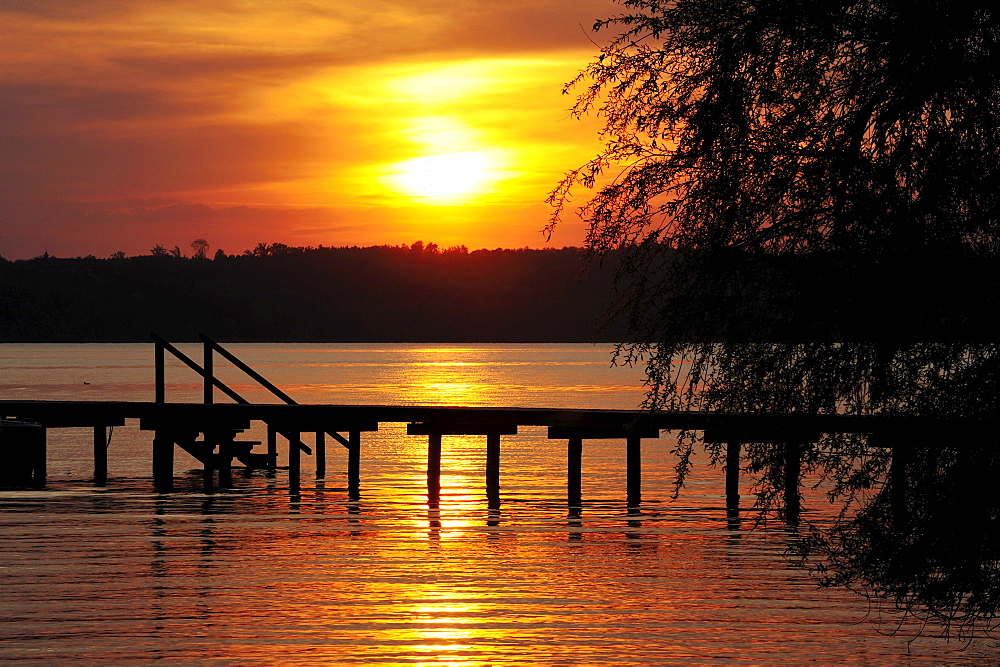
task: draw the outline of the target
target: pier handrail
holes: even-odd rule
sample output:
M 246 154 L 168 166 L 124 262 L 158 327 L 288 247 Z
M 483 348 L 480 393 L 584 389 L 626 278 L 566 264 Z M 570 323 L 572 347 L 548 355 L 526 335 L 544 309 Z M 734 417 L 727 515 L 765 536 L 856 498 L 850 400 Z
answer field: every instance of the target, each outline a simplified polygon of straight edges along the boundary
M 211 372 L 212 366 L 212 354 L 214 350 L 261 385 L 289 405 L 299 405 L 296 401 L 218 343 L 201 332 L 199 336 L 205 347 L 205 365 L 206 371 Z M 325 433 L 333 438 L 348 450 L 351 446 L 350 441 L 334 430 L 326 430 Z M 313 453 L 310 448 L 299 440 L 288 433 L 280 431 L 285 437 L 296 441 L 299 448 L 306 453 Z M 211 387 L 206 374 L 205 379 L 205 403 L 211 403 Z
M 211 363 L 206 364 L 206 368 L 200 366 L 177 348 L 153 331 L 150 335 L 155 345 L 155 403 L 165 403 L 165 374 L 164 351 L 169 352 L 197 373 L 203 377 L 206 388 L 206 398 L 210 394 L 212 387 L 217 387 L 236 402 L 242 404 L 250 404 L 247 400 L 213 375 Z M 211 400 L 206 400 L 205 403 L 211 403 Z
M 244 405 L 249 404 L 247 400 L 220 380 L 214 376 L 214 353 L 218 352 L 221 356 L 288 405 L 300 405 L 296 401 L 224 347 L 203 333 L 199 333 L 199 339 L 203 342 L 204 356 L 204 366 L 199 365 L 165 339 L 154 332 L 150 335 L 155 344 L 155 369 L 156 403 L 165 403 L 165 376 L 164 351 L 167 351 L 203 377 L 204 383 L 203 403 L 214 404 L 213 388 L 217 387 L 236 402 Z M 290 432 L 278 431 L 303 451 L 312 454 L 311 448 Z M 349 440 L 333 430 L 323 431 L 347 449 L 352 448 Z
M 204 343 L 205 349 L 206 370 L 205 381 L 205 403 L 212 403 L 211 396 L 211 385 L 209 381 L 209 375 L 213 366 L 212 361 L 212 351 L 218 352 L 220 355 L 287 404 L 297 406 L 297 402 L 218 343 L 201 332 L 198 338 Z
M 239 404 L 248 405 L 249 401 L 219 379 L 214 374 L 214 352 L 218 352 L 223 357 L 245 373 L 263 387 L 289 405 L 298 405 L 298 403 L 218 343 L 201 332 L 199 337 L 204 347 L 204 366 L 200 366 L 168 341 L 154 332 L 150 333 L 155 345 L 155 403 L 165 403 L 165 366 L 164 351 L 169 352 L 204 378 L 204 404 L 214 404 L 213 388 L 217 387 Z M 312 454 L 312 449 L 293 433 L 282 430 L 278 431 L 301 451 Z M 339 434 L 329 433 L 347 447 L 346 442 Z

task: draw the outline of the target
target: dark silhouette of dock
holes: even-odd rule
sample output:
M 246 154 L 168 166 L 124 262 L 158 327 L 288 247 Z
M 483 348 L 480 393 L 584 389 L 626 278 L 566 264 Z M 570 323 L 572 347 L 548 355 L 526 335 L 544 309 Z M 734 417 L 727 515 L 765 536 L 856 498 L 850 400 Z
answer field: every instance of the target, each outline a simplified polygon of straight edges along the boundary
M 316 478 L 325 478 L 328 439 L 347 449 L 348 495 L 360 497 L 364 433 L 376 432 L 383 423 L 406 423 L 407 435 L 427 437 L 427 485 L 429 498 L 436 500 L 440 491 L 441 438 L 452 435 L 485 436 L 485 487 L 490 506 L 499 506 L 501 477 L 500 456 L 502 436 L 514 435 L 523 426 L 547 427 L 549 440 L 566 442 L 568 506 L 577 508 L 581 502 L 581 455 L 585 439 L 621 439 L 626 450 L 626 498 L 629 508 L 640 505 L 642 480 L 641 440 L 658 437 L 663 430 L 702 431 L 706 442 L 726 444 L 726 506 L 735 511 L 739 506 L 739 463 L 741 446 L 746 443 L 772 443 L 785 446 L 785 513 L 794 517 L 799 511 L 800 462 L 808 447 L 813 447 L 824 433 L 868 433 L 873 446 L 893 448 L 890 480 L 902 489 L 907 447 L 930 444 L 939 436 L 961 434 L 971 443 L 988 431 L 986 422 L 942 420 L 927 417 L 783 414 L 729 414 L 705 412 L 655 412 L 632 410 L 386 405 L 341 405 L 299 404 L 217 343 L 202 335 L 205 357 L 201 366 L 155 334 L 156 398 L 153 402 L 0 400 L 0 418 L 38 425 L 31 457 L 31 484 L 44 487 L 46 474 L 45 430 L 60 428 L 93 428 L 94 484 L 107 484 L 107 429 L 137 419 L 141 430 L 152 432 L 151 462 L 153 483 L 159 492 L 172 491 L 176 447 L 187 452 L 203 464 L 206 490 L 231 485 L 234 460 L 249 468 L 276 468 L 282 442 L 286 453 L 290 489 L 298 490 L 302 473 L 301 454 L 314 456 Z M 167 403 L 164 379 L 164 353 L 171 353 L 203 377 L 205 390 L 203 403 Z M 214 358 L 216 354 L 233 363 L 282 400 L 281 404 L 250 403 L 214 376 Z M 266 443 L 238 439 L 255 421 L 266 425 Z M 214 403 L 215 388 L 236 402 Z M 29 446 L 9 439 L 4 448 Z

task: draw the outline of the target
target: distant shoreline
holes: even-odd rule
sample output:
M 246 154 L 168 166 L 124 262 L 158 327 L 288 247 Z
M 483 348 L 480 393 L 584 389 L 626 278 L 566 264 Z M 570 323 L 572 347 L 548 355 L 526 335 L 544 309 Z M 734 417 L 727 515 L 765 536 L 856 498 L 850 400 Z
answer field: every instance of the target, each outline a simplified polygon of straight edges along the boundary
M 172 341 L 197 341 L 200 332 L 222 342 L 323 342 L 584 343 L 620 341 L 623 328 L 599 326 L 613 301 L 614 262 L 587 264 L 587 252 L 579 248 L 548 249 L 446 250 L 415 245 L 411 247 L 313 248 L 268 247 L 260 253 L 211 259 L 152 255 L 133 257 L 61 259 L 47 257 L 0 263 L 0 343 L 105 343 L 146 342 L 152 331 Z
M 594 340 L 377 340 L 355 341 L 305 340 L 219 340 L 222 344 L 249 345 L 365 345 L 534 345 L 613 345 L 621 341 L 609 339 L 605 340 L 596 339 Z M 138 340 L 126 340 L 0 340 L 0 345 L 111 345 L 120 344 L 137 345 L 147 343 L 153 344 L 150 339 Z M 200 340 L 189 340 L 177 339 L 170 342 L 180 344 L 201 344 Z

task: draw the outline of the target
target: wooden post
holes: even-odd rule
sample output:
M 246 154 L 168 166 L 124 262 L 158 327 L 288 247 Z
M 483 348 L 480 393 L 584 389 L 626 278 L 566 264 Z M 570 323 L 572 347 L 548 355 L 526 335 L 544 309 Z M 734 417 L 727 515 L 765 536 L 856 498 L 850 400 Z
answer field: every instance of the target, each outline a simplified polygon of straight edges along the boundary
M 277 432 L 274 426 L 267 424 L 267 448 L 268 462 L 267 467 L 273 470 L 277 465 Z
M 582 503 L 582 486 L 581 482 L 582 462 L 582 447 L 583 439 L 579 437 L 573 437 L 568 439 L 567 452 L 567 497 L 568 505 L 572 508 L 579 508 Z
M 348 466 L 348 495 L 351 500 L 357 500 L 360 496 L 360 468 L 361 432 L 356 430 L 349 431 Z
M 889 473 L 889 482 L 890 502 L 893 526 L 897 530 L 905 530 L 907 522 L 906 495 L 906 453 L 900 442 L 896 441 L 891 451 L 891 459 Z
M 107 482 L 107 466 L 108 462 L 107 451 L 107 426 L 94 426 L 93 433 L 94 475 L 94 485 L 100 487 L 105 486 Z
M 211 493 L 214 489 L 214 465 L 215 454 L 211 453 L 208 453 L 203 466 L 203 489 L 205 493 Z M 220 485 L 221 483 L 221 473 L 220 475 Z
M 486 489 L 489 507 L 499 507 L 500 473 L 500 433 L 489 433 L 487 437 L 486 460 Z
M 630 507 L 637 507 L 641 502 L 641 438 L 634 436 L 629 436 L 626 443 L 627 489 L 627 505 Z
M 155 403 L 165 403 L 165 370 L 164 347 L 158 339 L 154 343 L 154 363 Z
M 726 462 L 725 466 L 726 478 L 726 505 L 727 511 L 738 511 L 740 499 L 739 488 L 741 442 L 728 442 L 726 445 Z
M 214 378 L 213 359 L 213 350 L 211 344 L 206 341 L 203 344 L 203 369 L 204 373 L 203 394 L 205 404 L 212 404 L 214 399 L 213 393 L 214 389 L 213 378 Z
M 315 473 L 316 479 L 324 479 L 326 472 L 326 450 L 325 431 L 320 430 L 315 432 L 315 454 L 316 468 Z
M 289 445 L 288 449 L 289 453 L 288 459 L 289 463 L 289 486 L 291 490 L 297 492 L 300 486 L 300 463 L 301 453 L 298 444 L 300 433 L 293 431 L 287 434 L 289 441 Z
M 219 467 L 219 484 L 220 488 L 228 488 L 232 487 L 232 460 L 224 457 L 220 462 Z
M 32 483 L 34 488 L 40 489 L 45 487 L 47 479 L 47 428 L 43 426 L 36 432 L 39 439 L 35 448 L 35 459 L 32 472 Z
M 801 445 L 796 442 L 785 443 L 784 489 L 786 521 L 797 522 L 800 512 L 800 498 L 798 489 L 800 474 L 800 467 Z
M 173 491 L 173 465 L 174 445 L 173 440 L 163 429 L 156 429 L 154 433 L 153 446 L 153 473 L 155 489 L 161 493 Z
M 442 437 L 440 433 L 432 433 L 428 435 L 428 450 L 427 481 L 428 493 L 429 497 L 435 499 L 439 498 L 440 488 L 441 446 L 442 442 Z
M 222 442 L 219 446 L 219 452 L 216 458 L 218 466 L 219 488 L 230 488 L 232 485 L 232 466 L 233 452 L 232 445 L 228 442 Z

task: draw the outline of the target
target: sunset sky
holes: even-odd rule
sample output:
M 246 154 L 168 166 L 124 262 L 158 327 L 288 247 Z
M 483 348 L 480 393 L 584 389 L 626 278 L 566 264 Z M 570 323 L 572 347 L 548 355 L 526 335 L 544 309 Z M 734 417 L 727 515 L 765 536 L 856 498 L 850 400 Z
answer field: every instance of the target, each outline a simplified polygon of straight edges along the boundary
M 596 53 L 593 20 L 618 12 L 611 0 L 323 0 L 244 1 L 188 0 L 6 0 L 0 4 L 0 110 L 0 255 L 12 260 L 48 252 L 57 256 L 147 254 L 153 245 L 178 246 L 188 255 L 194 238 L 208 239 L 211 251 L 239 252 L 263 241 L 300 245 L 402 244 L 417 240 L 470 247 L 545 247 L 541 231 L 550 213 L 544 197 L 565 171 L 582 163 L 598 149 L 597 122 L 573 120 L 566 111 L 573 100 L 560 90 Z M 550 245 L 581 245 L 583 225 L 572 220 L 559 228 Z

